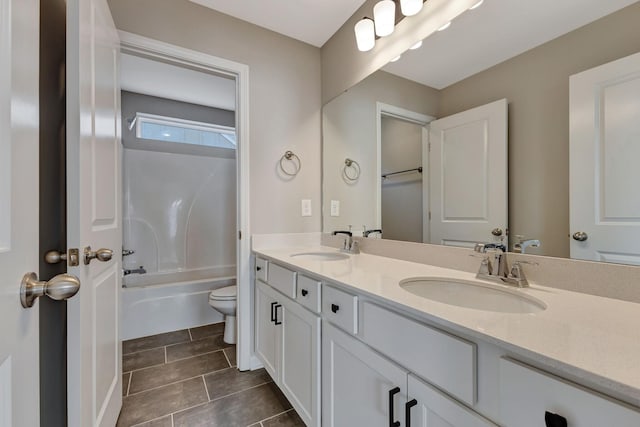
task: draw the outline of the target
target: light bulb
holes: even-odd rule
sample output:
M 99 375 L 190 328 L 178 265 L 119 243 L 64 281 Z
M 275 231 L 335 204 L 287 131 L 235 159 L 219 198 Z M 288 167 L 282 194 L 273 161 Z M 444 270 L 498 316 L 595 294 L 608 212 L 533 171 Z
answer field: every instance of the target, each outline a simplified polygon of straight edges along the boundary
M 393 33 L 395 24 L 395 4 L 393 0 L 382 0 L 375 5 L 373 10 L 375 25 L 375 34 L 380 37 L 384 37 Z
M 437 31 L 443 31 L 450 27 L 451 25 L 451 21 L 449 21 L 449 22 L 445 24 L 439 28 L 438 29 Z
M 483 4 L 484 0 L 479 0 L 478 2 L 471 7 L 470 6 L 469 10 L 473 10 L 479 7 Z
M 373 20 L 368 18 L 364 18 L 357 23 L 356 23 L 354 28 L 357 46 L 359 51 L 365 52 L 371 50 L 375 45 L 375 39 L 374 24 Z
M 424 41 L 420 40 L 409 48 L 410 50 L 414 50 L 420 48 L 422 46 L 423 42 Z
M 398 56 L 390 60 L 390 62 L 397 62 L 400 58 L 401 60 L 401 55 L 398 55 Z
M 423 0 L 401 0 L 400 2 L 402 14 L 405 16 L 411 16 L 415 15 L 420 12 L 423 6 Z

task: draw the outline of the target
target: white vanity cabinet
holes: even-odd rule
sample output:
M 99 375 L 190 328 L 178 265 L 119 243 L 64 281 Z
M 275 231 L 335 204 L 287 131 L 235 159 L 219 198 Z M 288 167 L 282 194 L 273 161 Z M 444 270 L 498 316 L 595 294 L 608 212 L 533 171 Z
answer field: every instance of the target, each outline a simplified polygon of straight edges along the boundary
M 320 317 L 303 307 L 295 301 L 260 280 L 256 280 L 255 295 L 255 351 L 267 371 L 288 399 L 307 426 L 320 427 Z M 286 278 L 284 282 L 280 279 L 279 284 L 287 283 L 287 287 L 283 289 L 290 295 L 296 295 L 283 268 L 270 262 L 269 267 L 269 277 Z

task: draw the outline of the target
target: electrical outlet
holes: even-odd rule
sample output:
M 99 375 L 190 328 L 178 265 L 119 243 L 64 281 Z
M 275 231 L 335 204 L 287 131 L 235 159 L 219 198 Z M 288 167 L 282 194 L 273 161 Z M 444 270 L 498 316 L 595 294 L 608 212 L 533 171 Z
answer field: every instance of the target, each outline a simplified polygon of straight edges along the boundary
M 335 217 L 341 216 L 340 215 L 340 201 L 338 200 L 331 200 L 330 209 L 330 216 Z
M 301 215 L 304 217 L 311 217 L 312 215 L 311 200 L 309 199 L 302 199 L 301 202 Z

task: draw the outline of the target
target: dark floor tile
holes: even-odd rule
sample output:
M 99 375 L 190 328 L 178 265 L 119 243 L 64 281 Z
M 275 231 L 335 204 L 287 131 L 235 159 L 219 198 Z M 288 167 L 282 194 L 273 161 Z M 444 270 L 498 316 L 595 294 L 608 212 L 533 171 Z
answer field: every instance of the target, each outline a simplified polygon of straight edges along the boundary
M 164 346 L 184 342 L 190 341 L 189 331 L 185 329 L 185 330 L 176 331 L 172 332 L 123 341 L 123 354 L 127 354 Z
M 290 404 L 273 383 L 270 383 L 225 397 L 209 403 L 174 414 L 174 427 L 202 427 L 209 426 L 244 427 L 266 418 L 276 415 L 291 408 Z
M 185 381 L 158 388 L 123 398 L 123 404 L 117 425 L 119 427 L 127 427 L 164 416 L 208 401 L 203 379 L 199 377 Z
M 167 361 L 170 362 L 207 353 L 229 347 L 229 344 L 224 343 L 222 335 L 215 335 L 198 340 L 172 345 L 166 347 Z
M 252 387 L 272 381 L 267 372 L 263 369 L 253 371 L 241 372 L 234 368 L 230 368 L 206 375 L 205 380 L 210 399 L 213 400 L 234 393 L 245 390 Z
M 210 353 L 157 366 L 134 371 L 132 373 L 131 385 L 129 391 L 129 395 L 145 390 L 209 373 L 229 367 L 229 365 L 221 350 L 216 352 Z
M 144 368 L 165 363 L 165 352 L 164 347 L 160 347 L 154 349 L 127 354 L 123 355 L 123 372 L 127 372 Z
M 263 427 L 305 427 L 304 423 L 295 410 L 291 410 L 268 420 L 263 420 L 262 423 Z
M 172 415 L 167 416 L 140 424 L 136 425 L 136 427 L 173 427 L 171 416 Z
M 125 396 L 127 395 L 127 392 L 131 375 L 131 373 L 125 373 L 124 375 L 123 373 L 122 388 L 122 395 Z
M 225 347 L 224 352 L 228 359 L 228 360 L 233 368 L 237 365 L 236 360 L 236 347 L 234 346 L 232 347 L 226 348 Z
M 194 328 L 190 328 L 191 335 L 193 340 L 198 340 L 209 336 L 222 334 L 224 332 L 225 322 L 220 323 L 212 324 Z

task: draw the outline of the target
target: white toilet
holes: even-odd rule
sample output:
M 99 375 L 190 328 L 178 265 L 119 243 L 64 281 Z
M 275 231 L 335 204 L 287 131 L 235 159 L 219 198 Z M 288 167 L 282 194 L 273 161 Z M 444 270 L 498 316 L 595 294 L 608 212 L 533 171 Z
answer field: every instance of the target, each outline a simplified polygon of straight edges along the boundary
M 228 344 L 236 344 L 236 328 L 237 286 L 233 285 L 212 290 L 209 296 L 209 305 L 221 313 L 225 316 L 224 342 Z

